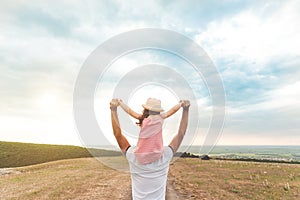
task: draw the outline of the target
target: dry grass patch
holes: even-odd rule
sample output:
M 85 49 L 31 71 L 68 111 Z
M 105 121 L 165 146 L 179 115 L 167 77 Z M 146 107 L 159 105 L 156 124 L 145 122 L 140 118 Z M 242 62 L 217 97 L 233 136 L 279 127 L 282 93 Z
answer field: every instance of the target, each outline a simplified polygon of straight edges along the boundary
M 130 174 L 111 169 L 104 165 L 94 158 L 82 158 L 78 159 L 74 159 L 58 161 L 25 167 L 16 168 L 15 170 L 19 172 L 0 176 L 0 199 L 130 199 L 131 195 L 131 187 Z M 125 158 L 119 157 L 120 161 Z
M 174 177 L 174 187 L 182 193 L 186 195 L 188 199 L 300 199 L 300 165 L 279 164 L 269 163 L 240 162 L 236 161 L 219 161 L 213 160 L 207 161 L 203 161 L 199 159 L 181 158 L 171 165 L 170 171 L 170 175 Z

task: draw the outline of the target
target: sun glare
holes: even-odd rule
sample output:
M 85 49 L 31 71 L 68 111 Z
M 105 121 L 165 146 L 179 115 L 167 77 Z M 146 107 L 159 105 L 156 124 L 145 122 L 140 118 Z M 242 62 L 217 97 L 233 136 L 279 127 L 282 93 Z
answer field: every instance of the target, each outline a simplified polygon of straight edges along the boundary
M 175 93 L 174 93 L 169 89 L 165 87 L 158 85 L 146 85 L 142 87 L 141 87 L 136 90 L 130 95 L 129 102 L 129 106 L 138 111 L 142 111 L 143 107 L 140 105 L 144 104 L 149 97 L 156 98 L 161 100 L 162 106 L 165 110 L 176 104 L 179 100 Z
M 53 94 L 49 93 L 47 93 L 42 95 L 38 98 L 37 103 L 37 105 L 42 108 L 45 109 L 52 109 L 57 103 L 57 96 Z

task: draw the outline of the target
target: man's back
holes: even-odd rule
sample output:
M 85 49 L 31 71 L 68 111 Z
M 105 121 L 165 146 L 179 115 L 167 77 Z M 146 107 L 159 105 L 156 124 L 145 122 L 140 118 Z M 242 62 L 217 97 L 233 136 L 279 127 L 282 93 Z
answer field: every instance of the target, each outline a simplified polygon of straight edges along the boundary
M 144 165 L 140 165 L 137 161 L 133 146 L 131 147 L 126 137 L 122 133 L 119 121 L 117 112 L 117 108 L 120 103 L 117 99 L 113 99 L 110 103 L 111 113 L 112 126 L 114 135 L 122 152 L 126 154 L 126 157 L 129 163 L 132 181 L 132 195 L 134 200 L 140 200 L 138 199 L 148 200 L 150 199 L 161 200 L 165 199 L 166 188 L 166 184 L 169 167 L 169 165 L 175 151 L 177 151 L 185 135 L 188 123 L 188 116 L 190 104 L 188 100 L 184 101 L 180 101 L 180 105 L 183 109 L 182 115 L 178 131 L 178 133 L 174 136 L 169 145 L 169 147 L 164 147 L 164 152 L 162 157 L 158 160 L 152 163 Z M 126 107 L 125 111 L 133 117 L 140 120 L 141 115 L 138 114 L 127 107 Z M 171 109 L 171 112 L 168 111 L 165 116 L 169 116 L 178 110 Z
M 162 157 L 158 160 L 152 163 L 144 165 L 140 165 L 137 160 L 134 151 L 134 147 L 130 147 L 126 153 L 126 157 L 129 163 L 131 175 L 132 183 L 132 194 L 134 200 L 141 200 L 139 199 L 148 200 L 152 199 L 159 200 L 165 200 L 166 184 L 169 167 L 170 162 L 173 156 L 173 150 L 169 147 L 164 147 L 164 152 Z

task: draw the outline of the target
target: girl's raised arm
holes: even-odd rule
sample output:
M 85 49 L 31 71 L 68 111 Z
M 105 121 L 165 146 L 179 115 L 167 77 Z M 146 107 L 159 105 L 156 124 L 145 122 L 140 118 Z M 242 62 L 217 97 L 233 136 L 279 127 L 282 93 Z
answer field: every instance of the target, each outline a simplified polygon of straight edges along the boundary
M 180 108 L 181 107 L 182 107 L 183 102 L 181 99 L 178 104 L 173 107 L 168 111 L 164 113 L 161 115 L 163 119 L 167 118 L 176 113 Z
M 121 99 L 118 99 L 119 104 L 123 110 L 131 116 L 135 118 L 135 119 L 139 119 L 143 116 L 142 115 L 137 113 L 134 111 L 128 106 L 124 103 L 123 102 Z

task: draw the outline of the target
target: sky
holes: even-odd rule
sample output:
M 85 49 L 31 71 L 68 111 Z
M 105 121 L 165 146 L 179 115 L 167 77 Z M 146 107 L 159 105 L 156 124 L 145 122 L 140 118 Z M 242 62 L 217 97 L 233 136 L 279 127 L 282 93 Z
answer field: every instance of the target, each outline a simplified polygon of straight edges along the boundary
M 100 45 L 112 37 L 127 31 L 144 28 L 155 28 L 175 31 L 191 39 L 201 46 L 213 62 L 222 78 L 226 100 L 226 115 L 223 130 L 217 142 L 218 145 L 300 145 L 300 36 L 300 2 L 295 0 L 245 1 L 232 0 L 214 1 L 97 1 L 11 1 L 5 0 L 0 3 L 0 141 L 8 141 L 59 144 L 84 145 L 84 141 L 77 130 L 73 114 L 73 94 L 76 81 L 83 64 L 92 52 Z M 191 119 L 201 121 L 194 138 L 187 137 L 187 144 L 201 145 L 210 127 L 212 108 L 211 97 L 204 80 L 200 77 L 178 57 L 159 50 L 141 50 L 124 56 L 115 61 L 106 72 L 102 86 L 95 91 L 95 113 L 104 137 L 115 144 L 110 125 L 109 101 L 118 82 L 130 72 L 144 65 L 154 63 L 168 66 L 180 73 L 187 81 L 195 95 L 198 103 L 194 110 L 199 111 L 199 117 Z M 140 112 L 142 103 L 150 96 L 160 98 L 164 107 L 169 110 L 178 100 L 179 95 L 159 85 L 149 85 L 141 86 L 137 85 L 135 89 L 128 91 L 130 106 Z M 181 113 L 177 113 L 171 119 L 166 120 L 164 140 L 167 142 L 177 128 Z M 140 73 L 139 79 L 147 79 L 147 74 Z M 101 146 L 101 141 L 95 142 Z M 132 144 L 137 140 L 131 139 Z M 134 128 L 138 134 L 138 127 Z M 136 122 L 131 118 L 132 124 Z

